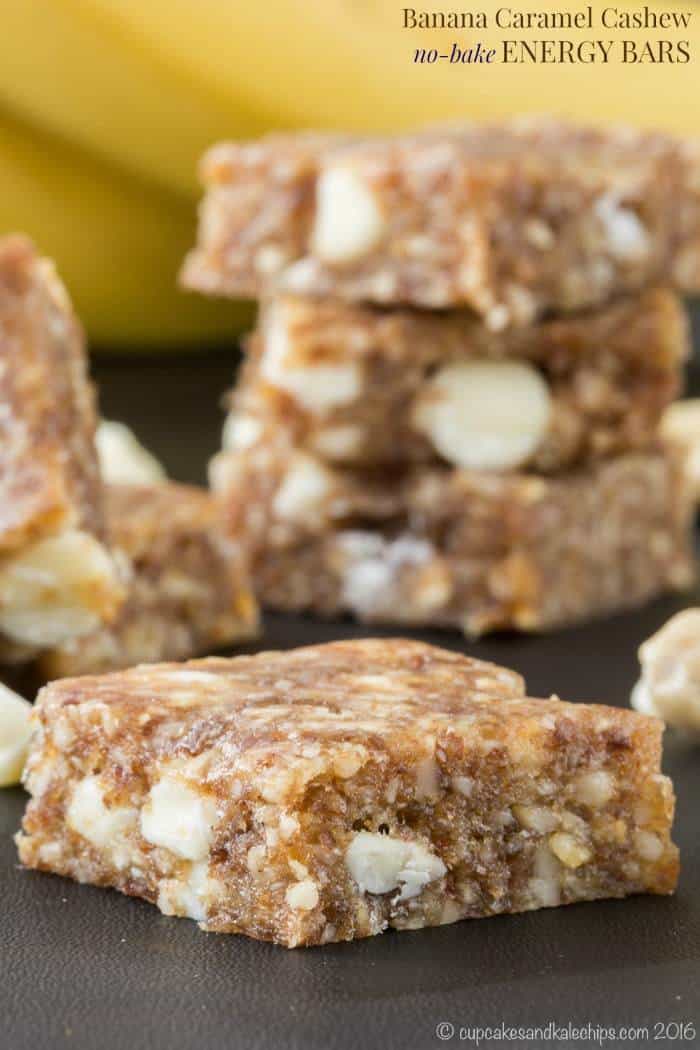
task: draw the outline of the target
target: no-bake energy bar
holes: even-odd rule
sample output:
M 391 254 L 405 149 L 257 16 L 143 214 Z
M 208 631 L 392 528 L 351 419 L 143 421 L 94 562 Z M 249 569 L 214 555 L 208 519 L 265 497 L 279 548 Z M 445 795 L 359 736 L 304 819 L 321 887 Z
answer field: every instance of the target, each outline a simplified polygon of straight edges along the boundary
M 320 134 L 274 135 L 257 142 L 221 144 L 208 152 L 201 167 L 206 193 L 202 209 L 198 244 L 186 263 L 183 276 L 186 286 L 208 293 L 261 298 L 279 291 L 328 296 L 387 305 L 406 304 L 427 308 L 470 306 L 495 330 L 526 323 L 547 312 L 564 312 L 599 306 L 613 297 L 668 279 L 687 292 L 700 288 L 700 144 L 628 128 L 584 129 L 548 118 L 523 118 L 502 125 L 429 129 L 416 135 L 378 139 L 356 139 Z
M 90 630 L 115 615 L 124 593 L 116 568 L 104 545 L 100 485 L 94 438 L 96 422 L 93 392 L 87 376 L 83 333 L 64 289 L 50 261 L 38 256 L 30 241 L 17 235 L 0 239 L 0 546 L 0 644 L 5 658 L 54 644 Z
M 115 622 L 86 636 L 68 642 L 42 655 L 39 668 L 46 679 L 101 672 L 148 662 L 183 659 L 217 650 L 256 635 L 258 626 L 257 607 L 250 586 L 240 545 L 223 534 L 220 505 L 205 490 L 163 481 L 155 485 L 112 485 L 105 488 L 105 510 L 110 543 L 123 560 L 128 596 Z
M 666 590 L 687 587 L 694 577 L 690 542 L 692 503 L 680 455 L 661 448 L 625 454 L 564 475 L 549 478 L 524 472 L 499 474 L 424 465 L 401 471 L 333 469 L 316 458 L 289 446 L 276 428 L 242 451 L 221 453 L 212 463 L 211 480 L 227 503 L 231 532 L 248 536 L 253 549 L 255 583 L 262 603 L 277 609 L 310 610 L 329 617 L 348 611 L 363 621 L 458 626 L 471 636 L 502 628 L 537 630 L 582 620 L 639 604 Z
M 328 461 L 366 467 L 435 460 L 474 469 L 523 469 L 552 473 L 653 444 L 663 411 L 678 393 L 690 342 L 683 307 L 673 292 L 657 289 L 621 300 L 597 312 L 493 334 L 470 312 L 387 311 L 330 300 L 281 297 L 264 306 L 242 375 L 232 397 L 225 438 L 230 447 L 246 443 L 265 422 L 286 427 L 295 444 Z
M 366 937 L 389 928 L 412 929 L 478 917 L 642 892 L 673 893 L 679 857 L 670 837 L 673 786 L 660 772 L 662 722 L 629 710 L 526 698 L 521 678 L 508 670 L 415 642 L 369 639 L 247 657 L 159 665 L 53 683 L 40 693 L 25 783 L 31 797 L 17 843 L 23 864 L 148 899 L 169 915 L 190 916 L 208 930 L 241 933 L 293 947 Z

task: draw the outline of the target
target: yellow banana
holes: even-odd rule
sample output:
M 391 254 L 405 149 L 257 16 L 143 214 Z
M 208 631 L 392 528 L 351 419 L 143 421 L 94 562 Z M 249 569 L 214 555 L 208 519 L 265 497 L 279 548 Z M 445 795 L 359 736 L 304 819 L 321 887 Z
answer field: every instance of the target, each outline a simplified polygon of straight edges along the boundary
M 0 232 L 23 230 L 35 239 L 41 251 L 54 258 L 93 342 L 100 345 L 176 346 L 216 339 L 231 340 L 235 331 L 248 322 L 248 310 L 237 304 L 207 301 L 178 291 L 175 278 L 182 257 L 194 238 L 194 210 L 176 197 L 151 190 L 44 136 L 33 135 L 0 113 Z
M 194 198 L 197 192 L 196 165 L 203 150 L 214 141 L 227 135 L 258 135 L 260 127 L 205 84 L 172 61 L 155 46 L 148 46 L 120 27 L 109 26 L 102 15 L 69 0 L 0 0 L 0 104 L 37 128 L 46 130 L 145 180 Z
M 599 28 L 604 6 L 626 13 L 641 10 L 635 0 L 591 4 L 597 26 L 592 32 L 521 32 L 493 27 L 497 4 L 425 4 L 424 10 L 486 11 L 488 29 L 403 29 L 405 0 L 269 0 L 255 3 L 217 0 L 0 0 L 0 229 L 25 229 L 59 262 L 94 340 L 105 343 L 168 344 L 227 336 L 246 322 L 246 310 L 181 295 L 174 286 L 178 263 L 194 238 L 197 158 L 208 143 L 224 137 L 253 137 L 269 129 L 309 126 L 380 130 L 418 125 L 436 119 L 467 117 L 489 119 L 516 112 L 552 110 L 581 120 L 626 121 L 700 135 L 697 62 L 700 57 L 700 19 L 692 18 L 686 36 L 695 59 L 687 64 L 497 64 L 492 66 L 414 63 L 416 48 L 433 48 L 442 53 L 478 42 L 501 47 L 505 38 L 655 38 L 663 33 Z M 651 0 L 643 6 L 653 12 L 679 10 L 677 3 Z M 586 10 L 579 0 L 558 0 L 558 12 Z M 511 0 L 512 12 L 538 10 L 531 0 Z
M 233 115 L 243 109 L 266 126 L 404 127 L 440 118 L 472 116 L 483 119 L 518 112 L 551 110 L 580 119 L 608 121 L 623 120 L 697 135 L 699 129 L 697 64 L 700 50 L 700 19 L 691 17 L 688 29 L 678 33 L 601 28 L 601 17 L 604 7 L 628 14 L 640 11 L 638 0 L 593 1 L 594 30 L 520 32 L 494 26 L 497 3 L 468 4 L 466 10 L 484 9 L 489 21 L 487 30 L 427 30 L 402 28 L 405 0 L 325 0 L 302 4 L 295 0 L 248 3 L 219 0 L 72 0 L 85 9 L 103 14 L 113 32 L 129 33 L 230 104 Z M 686 64 L 622 64 L 618 59 L 605 64 L 542 64 L 452 65 L 441 61 L 431 65 L 413 64 L 416 47 L 449 50 L 451 43 L 501 43 L 506 38 L 568 37 L 577 40 L 587 37 L 610 39 L 689 38 L 695 59 Z M 651 12 L 678 11 L 679 5 L 668 0 L 651 0 L 645 5 Z M 414 4 L 416 10 L 465 10 L 465 4 Z M 539 10 L 532 0 L 514 0 L 506 7 L 514 12 Z M 578 0 L 559 0 L 556 10 L 578 12 L 587 7 Z

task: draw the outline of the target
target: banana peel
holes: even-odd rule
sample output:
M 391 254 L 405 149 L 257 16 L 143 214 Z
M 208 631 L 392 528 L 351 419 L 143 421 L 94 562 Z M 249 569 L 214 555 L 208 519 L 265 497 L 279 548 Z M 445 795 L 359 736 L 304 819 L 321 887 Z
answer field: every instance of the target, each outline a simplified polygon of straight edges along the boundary
M 177 270 L 195 235 L 195 213 L 188 202 L 127 177 L 54 139 L 33 133 L 0 112 L 0 232 L 23 231 L 31 236 L 44 254 L 54 258 L 94 346 L 119 348 L 130 345 L 143 349 L 233 342 L 235 334 L 250 323 L 251 310 L 243 304 L 205 300 L 177 289 Z

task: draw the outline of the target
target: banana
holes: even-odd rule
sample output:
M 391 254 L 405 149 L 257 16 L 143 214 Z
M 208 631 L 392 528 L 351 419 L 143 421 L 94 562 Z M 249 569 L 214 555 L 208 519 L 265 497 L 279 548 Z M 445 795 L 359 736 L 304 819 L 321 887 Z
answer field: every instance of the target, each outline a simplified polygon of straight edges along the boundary
M 196 167 L 199 156 L 211 142 L 229 135 L 258 135 L 260 127 L 201 82 L 186 75 L 155 47 L 145 47 L 120 27 L 111 28 L 99 12 L 82 9 L 84 5 L 65 0 L 23 0 L 19 3 L 0 1 L 2 24 L 0 39 L 0 99 L 4 107 L 34 127 L 56 135 L 92 153 L 115 168 L 192 199 L 197 193 Z
M 44 253 L 54 258 L 93 343 L 106 346 L 177 346 L 231 338 L 250 321 L 249 310 L 237 303 L 209 302 L 177 290 L 176 276 L 182 257 L 194 239 L 195 213 L 187 202 L 126 177 L 53 139 L 32 133 L 0 113 L 0 232 L 22 230 L 34 238 Z
M 593 0 L 594 30 L 562 32 L 494 28 L 496 5 L 481 3 L 489 28 L 435 30 L 404 27 L 404 0 L 329 0 L 301 5 L 297 0 L 268 0 L 267 4 L 219 0 L 0 0 L 0 230 L 26 229 L 59 263 L 94 342 L 151 346 L 227 338 L 249 321 L 248 310 L 183 296 L 174 287 L 178 263 L 194 239 L 197 157 L 215 139 L 257 136 L 270 129 L 317 126 L 357 130 L 397 130 L 435 120 L 457 118 L 491 119 L 518 112 L 550 110 L 555 91 L 557 113 L 586 121 L 627 121 L 686 134 L 700 134 L 696 66 L 700 45 L 700 18 L 674 37 L 688 37 L 695 59 L 687 64 L 566 64 L 498 63 L 493 66 L 413 61 L 416 48 L 450 54 L 452 44 L 502 48 L 505 39 L 561 38 L 658 39 L 662 32 L 600 28 L 603 7 L 626 14 L 640 11 L 636 0 L 618 0 L 617 6 Z M 648 0 L 649 12 L 678 11 L 678 5 L 667 0 Z M 515 0 L 503 8 L 515 13 L 535 10 L 531 0 Z M 558 0 L 557 11 L 582 11 L 579 0 Z M 426 11 L 450 10 L 449 5 L 428 4 Z
M 72 0 L 84 9 L 103 15 L 112 32 L 130 33 L 145 48 L 155 50 L 184 74 L 229 103 L 233 110 L 255 114 L 256 122 L 267 127 L 401 128 L 439 119 L 473 117 L 485 119 L 521 112 L 551 110 L 554 92 L 557 113 L 586 121 L 627 121 L 683 133 L 699 133 L 696 62 L 700 43 L 700 20 L 691 17 L 687 30 L 675 32 L 601 28 L 601 15 L 608 2 L 592 2 L 594 29 L 557 32 L 495 28 L 496 4 L 471 5 L 488 15 L 488 29 L 428 30 L 403 28 L 404 0 L 325 0 L 321 3 L 298 4 L 297 0 L 270 0 L 266 3 L 178 0 Z M 670 36 L 689 39 L 696 58 L 686 64 L 623 64 L 619 59 L 605 64 L 502 64 L 492 66 L 413 63 L 415 48 L 425 48 L 448 54 L 454 41 L 463 48 L 478 41 L 500 48 L 504 39 L 560 38 L 653 39 Z M 649 0 L 650 12 L 678 11 L 678 4 L 665 0 Z M 416 4 L 416 10 L 464 10 L 464 4 Z M 519 13 L 538 9 L 530 0 L 513 0 L 506 10 Z M 628 14 L 640 11 L 637 0 L 619 0 L 613 9 Z M 578 12 L 585 6 L 577 0 L 560 0 L 556 10 Z

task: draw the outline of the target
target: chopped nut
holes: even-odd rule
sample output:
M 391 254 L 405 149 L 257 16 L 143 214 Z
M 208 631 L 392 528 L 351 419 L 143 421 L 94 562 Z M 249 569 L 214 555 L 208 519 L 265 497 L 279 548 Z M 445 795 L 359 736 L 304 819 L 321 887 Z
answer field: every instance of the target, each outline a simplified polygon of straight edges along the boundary
M 700 609 L 687 609 L 672 617 L 663 627 L 639 648 L 642 675 L 634 689 L 631 700 L 633 706 L 644 713 L 656 715 L 675 727 L 695 733 L 700 732 Z
M 409 899 L 418 895 L 426 884 L 443 876 L 447 869 L 441 860 L 427 849 L 422 843 L 369 832 L 359 832 L 354 837 L 346 853 L 346 860 L 350 873 L 362 892 L 384 894 L 401 887 L 399 900 Z
M 559 818 L 554 812 L 543 807 L 532 805 L 515 805 L 512 810 L 519 823 L 529 830 L 535 831 L 541 834 L 545 834 L 555 829 L 559 823 Z
M 0 631 L 15 641 L 33 646 L 50 647 L 92 631 L 105 619 L 113 618 L 119 598 L 123 597 L 117 566 L 101 543 L 88 532 L 69 530 L 31 545 L 14 556 L 0 559 Z
M 581 843 L 573 836 L 566 832 L 555 832 L 549 839 L 549 846 L 557 858 L 568 868 L 577 868 L 591 860 L 592 854 L 590 849 Z
M 119 422 L 102 420 L 97 429 L 95 438 L 102 481 L 108 484 L 152 484 L 166 480 L 165 470 L 156 457 L 143 446 L 129 427 Z

